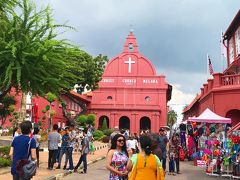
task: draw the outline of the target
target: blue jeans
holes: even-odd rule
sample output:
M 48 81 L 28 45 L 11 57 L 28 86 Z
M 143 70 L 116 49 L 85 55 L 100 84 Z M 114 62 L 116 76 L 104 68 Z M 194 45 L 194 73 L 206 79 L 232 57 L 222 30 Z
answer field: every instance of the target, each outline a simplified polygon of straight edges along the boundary
M 86 174 L 87 170 L 87 154 L 85 153 L 81 155 L 79 160 L 77 164 L 74 169 L 78 169 L 82 162 L 83 162 L 84 167 L 84 171 Z
M 73 162 L 72 155 L 73 147 L 61 147 L 61 150 L 59 158 L 59 165 L 61 168 L 61 163 L 62 157 L 65 153 L 66 154 L 65 165 L 63 166 L 67 166 L 67 162 L 69 161 L 69 169 L 71 169 L 72 171 L 73 167 Z
M 170 159 L 169 164 L 169 172 L 174 172 L 175 170 L 175 166 L 174 159 Z

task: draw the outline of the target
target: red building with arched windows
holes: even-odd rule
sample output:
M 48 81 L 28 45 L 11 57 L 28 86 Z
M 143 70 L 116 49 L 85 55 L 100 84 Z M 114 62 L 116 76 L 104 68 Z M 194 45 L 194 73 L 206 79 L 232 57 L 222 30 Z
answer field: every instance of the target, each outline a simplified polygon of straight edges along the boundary
M 189 117 L 198 116 L 207 108 L 211 109 L 214 112 L 219 115 L 233 119 L 232 120 L 232 126 L 240 126 L 240 9 L 237 14 L 226 31 L 224 35 L 223 43 L 226 48 L 227 62 L 227 67 L 224 72 L 220 73 L 213 73 L 213 79 L 208 79 L 201 89 L 201 93 L 197 96 L 189 106 L 185 108 L 183 112 L 185 121 Z
M 92 92 L 92 98 L 89 107 L 89 111 L 97 115 L 96 127 L 101 127 L 101 126 L 105 117 L 109 127 L 113 129 L 116 125 L 121 129 L 129 129 L 131 133 L 135 132 L 137 133 L 141 130 L 148 129 L 154 132 L 158 132 L 160 126 L 165 126 L 167 121 L 167 101 L 169 101 L 171 97 L 171 86 L 167 84 L 163 75 L 158 76 L 152 63 L 139 52 L 135 36 L 130 32 L 125 42 L 123 52 L 108 62 L 105 69 L 102 79 L 99 83 L 99 89 Z
M 123 52 L 108 62 L 101 80 L 98 89 L 85 95 L 81 95 L 72 91 L 67 96 L 63 94 L 62 98 L 66 103 L 66 110 L 74 114 L 81 112 L 82 110 L 76 102 L 72 101 L 70 97 L 74 97 L 76 101 L 80 101 L 86 104 L 88 111 L 87 113 L 92 113 L 96 114 L 96 128 L 101 127 L 104 119 L 106 119 L 109 128 L 113 128 L 117 126 L 121 129 L 129 129 L 131 133 L 138 133 L 142 130 L 150 130 L 153 132 L 158 132 L 160 126 L 165 126 L 167 122 L 167 103 L 171 98 L 171 92 L 172 88 L 165 80 L 165 75 L 157 75 L 156 71 L 152 63 L 139 52 L 137 42 L 132 32 L 130 32 L 125 42 Z M 42 111 L 49 103 L 42 97 L 32 99 L 27 107 L 27 112 L 35 118 L 32 112 L 32 105 L 37 105 L 37 119 L 41 120 L 45 115 Z M 55 102 L 51 104 L 51 108 L 56 113 L 52 119 L 52 124 L 59 124 L 60 128 L 68 124 L 67 120 L 64 118 L 61 105 L 58 99 Z M 9 127 L 12 124 L 8 122 L 4 125 Z M 44 128 L 48 128 L 47 119 Z M 20 102 L 21 96 L 17 97 L 17 101 Z M 18 103 L 17 109 L 21 106 Z

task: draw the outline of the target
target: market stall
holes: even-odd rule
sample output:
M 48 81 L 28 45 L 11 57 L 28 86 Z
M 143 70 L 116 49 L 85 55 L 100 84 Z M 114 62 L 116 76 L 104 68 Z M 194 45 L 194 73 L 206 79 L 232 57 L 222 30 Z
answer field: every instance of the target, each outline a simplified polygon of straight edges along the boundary
M 232 123 L 230 118 L 222 117 L 216 114 L 207 108 L 200 116 L 196 117 L 190 117 L 188 120 L 188 125 L 192 127 L 192 132 L 189 130 L 190 134 L 189 139 L 193 138 L 196 144 L 195 149 L 192 154 L 192 156 L 196 162 L 200 162 L 200 165 L 203 166 L 205 161 L 206 167 L 206 174 L 213 176 L 223 176 L 227 177 L 240 178 L 240 165 L 239 167 L 240 159 L 240 146 L 239 148 L 240 140 L 240 132 L 234 130 L 231 134 L 227 134 L 228 128 L 228 124 Z M 192 147 L 188 147 L 188 149 L 192 149 Z

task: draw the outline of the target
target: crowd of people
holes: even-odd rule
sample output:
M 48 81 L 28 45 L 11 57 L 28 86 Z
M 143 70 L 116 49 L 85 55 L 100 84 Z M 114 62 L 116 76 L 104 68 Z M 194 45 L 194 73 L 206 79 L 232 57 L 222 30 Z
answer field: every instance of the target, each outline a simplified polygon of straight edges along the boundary
M 56 125 L 53 125 L 53 131 L 49 134 L 48 139 L 48 148 L 49 152 L 48 167 L 49 171 L 54 169 L 54 164 L 58 164 L 57 165 L 56 169 L 61 169 L 63 155 L 65 154 L 65 159 L 63 169 L 72 172 L 78 172 L 78 168 L 79 168 L 82 162 L 83 162 L 84 168 L 82 173 L 87 173 L 87 154 L 92 153 L 94 153 L 94 149 L 95 149 L 92 143 L 93 139 L 93 135 L 92 134 L 93 129 L 92 127 L 84 128 L 86 129 L 77 128 L 72 124 L 71 124 L 63 130 L 58 128 L 58 124 L 54 124 Z M 78 162 L 74 167 L 72 156 L 73 152 L 80 152 L 81 154 Z
M 180 141 L 177 134 L 173 134 L 169 141 L 164 128 L 160 128 L 158 133 L 151 133 L 148 131 L 141 131 L 140 136 L 136 133 L 130 134 L 128 130 L 119 130 L 116 126 L 114 132 L 110 135 L 109 150 L 107 154 L 107 169 L 110 170 L 110 180 L 141 179 L 155 179 L 159 180 L 163 178 L 166 172 L 166 162 L 169 166 L 168 175 L 176 175 L 176 173 L 180 173 L 179 164 L 179 156 Z M 59 128 L 57 124 L 54 124 L 52 130 L 48 136 L 48 169 L 50 170 L 62 168 L 71 172 L 77 172 L 82 162 L 83 164 L 83 171 L 80 173 L 87 173 L 87 156 L 90 152 L 94 154 L 93 137 L 93 128 L 89 127 L 84 129 L 76 128 L 73 124 L 63 129 Z M 32 124 L 28 120 L 21 123 L 19 128 L 14 129 L 12 145 L 10 152 L 10 156 L 12 157 L 12 164 L 11 171 L 14 180 L 17 179 L 21 179 L 17 171 L 17 165 L 19 160 L 24 159 L 31 159 L 36 161 L 37 166 L 39 166 L 39 151 L 41 144 L 41 137 L 39 134 L 39 128 L 37 127 L 32 128 Z M 73 164 L 72 152 L 80 152 L 79 160 L 77 164 Z M 66 156 L 63 165 L 62 161 L 64 155 Z
M 59 128 L 57 124 L 54 124 L 52 131 L 48 135 L 48 165 L 47 169 L 52 170 L 56 167 L 56 169 L 60 169 L 63 156 L 65 155 L 65 159 L 63 168 L 71 172 L 77 172 L 82 162 L 83 162 L 84 168 L 82 173 L 87 173 L 87 154 L 90 153 L 94 154 L 93 135 L 93 126 L 84 129 L 78 128 L 71 124 L 63 129 Z M 41 144 L 41 137 L 39 134 L 40 130 L 39 127 L 32 127 L 32 123 L 29 121 L 23 121 L 19 127 L 14 128 L 12 136 L 13 138 L 11 147 L 9 155 L 12 159 L 11 172 L 14 180 L 18 180 L 22 179 L 21 172 L 18 171 L 19 162 L 23 160 L 32 160 L 36 163 L 36 167 L 39 167 L 39 152 Z M 72 155 L 73 151 L 76 152 L 80 152 L 80 156 L 78 162 L 74 167 Z M 23 169 L 23 166 L 29 162 L 25 162 L 27 163 L 21 165 Z
M 111 134 L 110 139 L 110 148 L 107 155 L 107 160 L 106 167 L 110 172 L 109 180 L 132 180 L 149 179 L 154 180 L 154 179 L 158 180 L 163 179 L 166 172 L 166 162 L 169 161 L 169 175 L 173 175 L 180 174 L 179 163 L 179 156 L 180 142 L 178 134 L 173 134 L 170 141 L 167 136 L 164 128 L 159 128 L 159 134 L 153 133 L 148 132 L 150 131 L 142 131 L 139 137 L 136 133 L 129 136 L 129 131 L 119 131 L 115 126 L 115 131 Z

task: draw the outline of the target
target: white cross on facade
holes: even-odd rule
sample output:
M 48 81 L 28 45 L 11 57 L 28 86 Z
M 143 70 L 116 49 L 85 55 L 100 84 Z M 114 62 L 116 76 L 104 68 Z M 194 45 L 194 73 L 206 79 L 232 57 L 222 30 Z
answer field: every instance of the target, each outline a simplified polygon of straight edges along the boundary
M 125 64 L 128 64 L 128 72 L 131 73 L 131 64 L 135 64 L 135 61 L 131 61 L 131 57 L 130 56 L 128 61 L 124 61 Z

